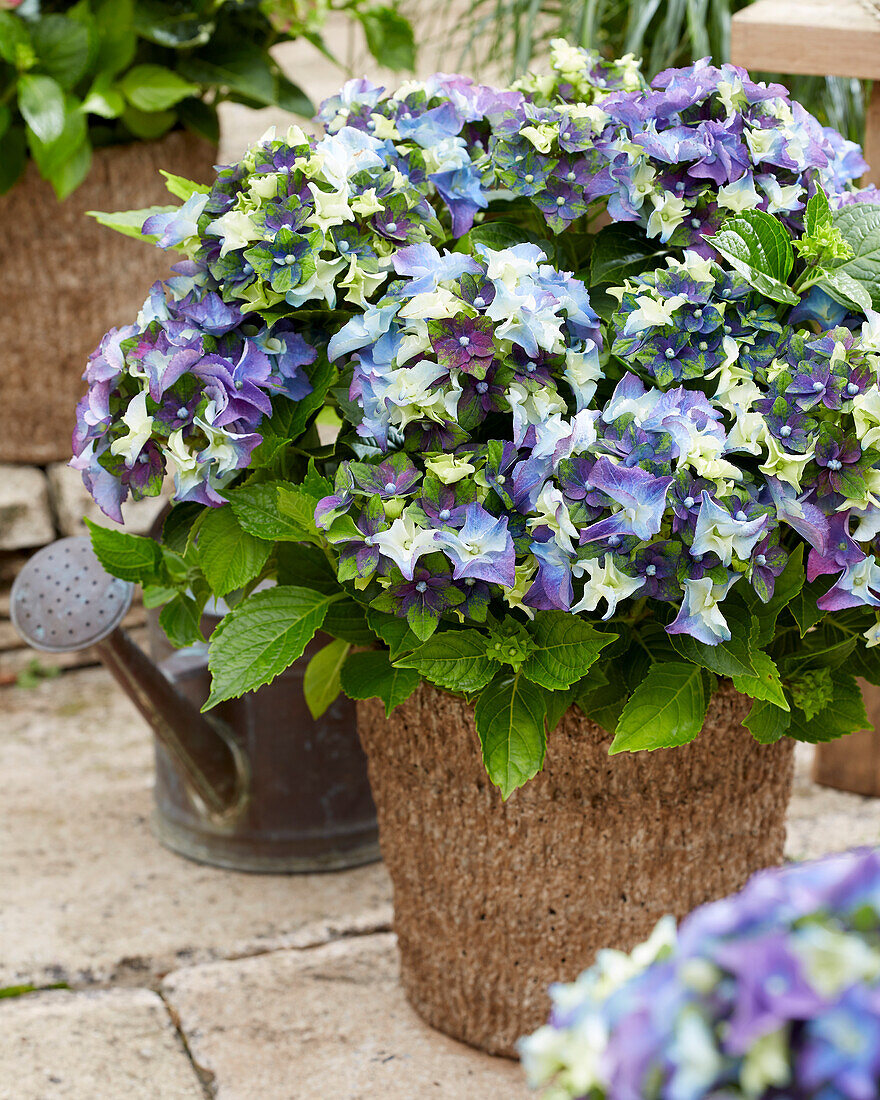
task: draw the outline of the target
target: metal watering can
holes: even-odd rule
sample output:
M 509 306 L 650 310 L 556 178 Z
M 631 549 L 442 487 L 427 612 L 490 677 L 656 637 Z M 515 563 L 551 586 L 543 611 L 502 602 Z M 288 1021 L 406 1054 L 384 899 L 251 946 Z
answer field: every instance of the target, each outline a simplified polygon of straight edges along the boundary
M 303 701 L 302 680 L 309 656 L 323 643 L 317 638 L 299 661 L 268 686 L 202 714 L 199 709 L 209 694 L 206 645 L 180 651 L 157 663 L 141 650 L 120 625 L 132 601 L 135 585 L 107 574 L 84 536 L 56 541 L 33 556 L 18 575 L 11 592 L 11 620 L 25 641 L 37 649 L 60 654 L 92 646 L 154 731 L 156 742 L 155 827 L 159 840 L 169 848 L 197 861 L 239 870 L 266 872 L 306 872 L 357 866 L 379 859 L 376 817 L 367 777 L 366 760 L 357 737 L 355 704 L 340 698 L 316 721 Z

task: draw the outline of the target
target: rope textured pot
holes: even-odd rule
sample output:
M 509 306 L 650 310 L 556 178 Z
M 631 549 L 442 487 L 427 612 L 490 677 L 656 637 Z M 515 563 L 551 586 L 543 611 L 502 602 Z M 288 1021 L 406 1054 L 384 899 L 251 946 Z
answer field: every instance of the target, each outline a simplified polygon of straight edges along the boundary
M 23 178 L 7 195 L 0 197 L 0 223 L 3 227 L 0 263 L 12 276 L 8 284 L 6 306 L 0 319 L 0 342 L 3 348 L 3 401 L 0 405 L 0 462 L 43 463 L 68 460 L 74 419 L 71 411 L 80 393 L 83 367 L 101 332 L 120 319 L 135 314 L 143 302 L 145 286 L 169 274 L 170 258 L 125 236 L 109 232 L 86 215 L 87 210 L 139 209 L 167 202 L 168 196 L 159 168 L 201 181 L 209 179 L 216 156 L 216 147 L 182 130 L 153 143 L 143 142 L 97 150 L 88 179 L 71 197 L 59 204 L 50 186 L 30 163 Z
M 631 949 L 667 911 L 682 917 L 697 905 L 740 888 L 754 870 L 781 862 L 793 765 L 793 742 L 759 746 L 741 725 L 749 704 L 727 684 L 713 697 L 701 736 L 689 746 L 609 757 L 610 737 L 597 725 L 571 709 L 549 740 L 545 771 L 503 803 L 486 777 L 470 706 L 425 684 L 387 719 L 379 701 L 360 702 L 358 720 L 379 817 L 381 847 L 394 885 L 395 924 L 400 948 L 402 981 L 411 1004 L 433 1027 L 492 1053 L 513 1055 L 515 1041 L 547 1019 L 549 983 L 574 978 L 603 946 Z

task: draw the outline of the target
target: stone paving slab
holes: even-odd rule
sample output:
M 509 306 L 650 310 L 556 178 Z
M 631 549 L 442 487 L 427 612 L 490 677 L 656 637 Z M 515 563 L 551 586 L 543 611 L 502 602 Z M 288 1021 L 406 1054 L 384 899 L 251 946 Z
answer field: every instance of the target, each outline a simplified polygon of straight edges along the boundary
M 441 1100 L 526 1100 L 530 1095 L 519 1067 L 509 1060 L 488 1057 L 429 1028 L 410 1008 L 398 983 L 394 936 L 374 935 L 303 951 L 283 951 L 251 959 L 187 968 L 166 977 L 162 992 L 179 1022 L 194 1061 L 219 1100 L 413 1100 L 420 1097 Z
M 159 995 L 145 990 L 111 990 L 85 993 L 57 992 L 30 995 L 0 1002 L 0 1100 L 205 1100 L 207 1094 Z
M 391 889 L 381 863 L 342 874 L 270 876 L 240 874 L 194 864 L 161 848 L 150 831 L 153 768 L 151 740 L 145 723 L 102 668 L 70 673 L 31 689 L 0 688 L 0 774 L 5 778 L 0 822 L 0 985 L 107 982 L 149 985 L 162 973 L 190 963 L 322 942 L 340 935 L 389 927 Z

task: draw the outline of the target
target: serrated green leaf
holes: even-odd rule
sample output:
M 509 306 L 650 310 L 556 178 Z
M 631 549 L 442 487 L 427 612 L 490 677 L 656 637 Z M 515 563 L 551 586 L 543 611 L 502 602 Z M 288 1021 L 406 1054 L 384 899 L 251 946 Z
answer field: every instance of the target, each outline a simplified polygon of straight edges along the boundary
M 611 754 L 626 751 L 635 752 L 685 744 L 696 738 L 701 731 L 708 703 L 705 693 L 701 668 L 696 665 L 679 662 L 665 662 L 652 665 L 646 677 L 633 692 L 622 711 L 610 750 Z
M 487 637 L 475 629 L 467 629 L 459 631 L 441 631 L 407 655 L 395 661 L 395 667 L 414 669 L 426 680 L 446 690 L 470 694 L 481 690 L 492 680 L 496 667 L 486 656 Z
M 630 693 L 630 688 L 618 662 L 613 660 L 605 660 L 603 674 L 607 680 L 605 684 L 589 686 L 589 676 L 584 689 L 576 690 L 575 701 L 586 717 L 595 722 L 609 733 L 613 733 Z M 594 671 L 599 666 L 594 666 L 591 675 Z
M 388 652 L 383 649 L 350 654 L 341 671 L 341 681 L 342 689 L 348 697 L 357 700 L 380 698 L 385 703 L 386 717 L 397 706 L 408 698 L 420 684 L 420 676 L 413 670 L 393 667 L 390 661 Z
M 127 236 L 142 240 L 154 242 L 158 240 L 158 234 L 146 235 L 142 233 L 142 228 L 146 220 L 155 214 L 172 212 L 178 208 L 172 205 L 158 205 L 136 210 L 114 212 L 105 212 L 92 210 L 86 211 L 87 216 L 94 218 L 99 224 Z
M 804 584 L 792 597 L 788 605 L 787 609 L 797 624 L 801 637 L 805 637 L 810 630 L 825 616 L 826 612 L 818 607 L 817 601 L 835 582 L 836 578 L 832 576 L 820 576 L 813 582 Z
M 805 208 L 804 221 L 805 233 L 809 236 L 815 236 L 818 230 L 833 223 L 828 199 L 823 189 L 819 187 L 816 192 L 808 201 Z
M 817 668 L 836 668 L 845 662 L 853 652 L 858 641 L 854 635 L 839 642 L 828 638 L 825 632 L 817 632 L 809 637 L 808 644 L 804 644 L 797 650 L 781 658 L 779 664 L 780 669 L 784 677 L 802 673 L 807 670 Z
M 200 626 L 202 613 L 204 609 L 204 600 L 198 601 L 183 593 L 177 593 L 162 609 L 159 616 L 159 624 L 173 646 L 181 649 L 205 640 Z
M 491 781 L 499 787 L 504 800 L 536 774 L 543 765 L 546 747 L 545 719 L 546 713 L 546 697 L 543 691 L 518 673 L 505 671 L 497 675 L 482 692 L 475 706 L 475 723 L 481 742 L 485 767 Z
M 723 604 L 723 613 L 731 631 L 732 637 L 713 646 L 703 643 L 686 634 L 669 635 L 672 646 L 679 655 L 722 676 L 755 676 L 756 671 L 749 654 L 749 643 L 751 620 L 747 609 L 731 599 Z
M 864 312 L 873 308 L 871 295 L 865 287 L 844 270 L 836 269 L 827 273 L 817 285 L 836 301 L 851 310 Z
M 301 399 L 296 401 L 277 396 L 273 402 L 273 411 L 271 416 L 262 420 L 259 427 L 262 441 L 251 455 L 251 468 L 270 465 L 278 453 L 298 438 L 309 425 L 315 414 L 323 407 L 326 394 L 336 378 L 336 371 L 325 359 L 319 359 L 313 366 L 308 368 L 312 391 Z
M 318 547 L 305 543 L 285 543 L 278 544 L 275 549 L 279 584 L 290 584 L 313 589 L 328 595 L 340 594 L 340 586 L 335 574 L 326 556 Z
M 743 720 L 743 725 L 748 728 L 756 741 L 763 744 L 775 743 L 784 735 L 791 721 L 791 715 L 787 704 L 784 710 L 765 700 L 754 700 L 748 716 Z
M 368 626 L 364 609 L 355 599 L 345 596 L 331 606 L 325 619 L 323 629 L 332 636 L 356 645 L 372 645 L 376 640 L 373 632 Z
M 755 670 L 755 676 L 733 676 L 733 684 L 737 691 L 756 700 L 763 700 L 774 704 L 783 710 L 788 710 L 788 705 L 776 665 L 768 654 L 759 649 L 751 653 L 751 660 Z
M 778 219 L 763 211 L 751 210 L 727 219 L 718 233 L 705 239 L 728 261 L 733 268 L 761 293 L 780 303 L 796 305 L 800 298 L 785 284 L 792 270 L 794 255 L 790 237 Z
M 370 607 L 367 611 L 367 620 L 370 627 L 388 646 L 392 661 L 401 653 L 415 649 L 422 643 L 410 629 L 405 619 Z
M 279 505 L 279 489 L 290 490 L 291 486 L 282 482 L 271 481 L 258 484 L 246 484 L 228 493 L 230 504 L 242 529 L 257 538 L 270 541 L 301 541 L 314 531 L 313 523 L 305 529 L 286 512 L 282 511 Z
M 226 615 L 212 635 L 209 652 L 209 665 L 212 675 L 211 695 L 203 709 L 208 709 L 223 700 L 239 696 L 270 682 L 300 657 L 322 623 L 333 597 L 294 586 L 279 586 L 252 594 Z
M 844 274 L 859 283 L 870 295 L 875 309 L 880 308 L 880 205 L 863 203 L 853 203 L 833 212 L 832 217 L 833 224 L 841 233 L 853 251 L 853 257 L 834 269 L 836 275 Z
M 549 690 L 563 690 L 574 684 L 585 675 L 603 648 L 613 642 L 612 638 L 599 632 L 582 619 L 562 611 L 549 610 L 537 615 L 528 628 L 537 648 L 528 656 L 522 666 L 522 672 L 530 680 Z
M 185 202 L 194 194 L 203 194 L 211 191 L 209 186 L 197 183 L 179 175 L 175 175 L 160 168 L 160 173 L 165 177 L 167 190 L 173 195 Z
M 657 239 L 649 239 L 642 228 L 626 223 L 615 223 L 601 229 L 596 236 L 590 259 L 590 286 L 604 285 L 620 286 L 628 279 L 658 267 L 670 253 L 670 249 L 658 244 Z
M 232 508 L 228 505 L 209 510 L 202 520 L 198 535 L 198 562 L 214 594 L 220 597 L 247 584 L 258 576 L 266 563 L 272 548 L 270 543 L 255 537 L 242 528 Z
M 337 638 L 325 646 L 311 657 L 304 674 L 303 689 L 306 703 L 313 718 L 318 719 L 336 699 L 341 692 L 340 671 L 349 654 L 350 646 L 348 642 Z
M 167 580 L 162 554 L 159 545 L 152 539 L 99 526 L 86 518 L 85 522 L 90 532 L 94 552 L 105 569 L 114 576 L 145 585 L 159 584 Z
M 276 487 L 278 507 L 281 515 L 291 520 L 297 533 L 296 537 L 297 541 L 317 541 L 319 537 L 314 520 L 315 502 L 313 498 L 306 494 L 301 489 L 288 485 L 281 485 Z

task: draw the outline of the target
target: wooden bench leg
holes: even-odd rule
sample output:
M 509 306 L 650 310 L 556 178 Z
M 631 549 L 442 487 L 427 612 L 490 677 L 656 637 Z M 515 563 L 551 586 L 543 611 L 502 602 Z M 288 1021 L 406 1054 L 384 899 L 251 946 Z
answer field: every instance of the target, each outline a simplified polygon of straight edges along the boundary
M 817 745 L 813 765 L 813 780 L 821 785 L 868 796 L 880 797 L 880 688 L 860 679 L 860 684 L 869 718 L 876 729 L 857 732 L 836 741 Z
M 860 181 L 863 186 L 873 184 L 880 187 L 880 81 L 874 81 L 872 87 L 869 101 L 866 107 L 864 153 L 868 166 L 868 170 Z

